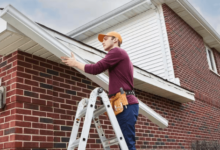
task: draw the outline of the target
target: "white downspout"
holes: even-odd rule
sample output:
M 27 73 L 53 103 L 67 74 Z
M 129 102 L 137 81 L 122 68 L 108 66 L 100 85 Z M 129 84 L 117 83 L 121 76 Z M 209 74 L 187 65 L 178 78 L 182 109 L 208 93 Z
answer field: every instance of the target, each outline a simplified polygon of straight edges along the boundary
M 168 70 L 166 56 L 164 44 L 162 29 L 160 17 L 159 13 L 159 9 L 150 1 L 152 0 L 146 0 L 146 2 L 151 8 L 152 9 L 156 12 L 157 18 L 156 16 L 159 32 L 160 38 L 161 50 L 163 58 L 164 71 L 165 75 L 165 79 L 169 80 Z

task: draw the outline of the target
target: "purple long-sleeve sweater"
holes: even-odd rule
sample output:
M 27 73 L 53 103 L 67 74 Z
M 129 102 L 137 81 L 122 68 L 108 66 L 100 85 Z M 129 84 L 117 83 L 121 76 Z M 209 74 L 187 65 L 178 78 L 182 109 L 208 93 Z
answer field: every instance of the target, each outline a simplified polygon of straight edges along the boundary
M 96 64 L 86 64 L 85 67 L 85 72 L 94 75 L 99 74 L 103 72 L 108 69 L 109 75 L 109 95 L 112 94 L 114 94 L 120 91 L 120 87 L 121 87 L 125 90 L 132 90 L 133 88 L 133 65 L 126 51 L 118 47 L 114 47 L 116 48 L 111 49 L 102 60 L 98 61 Z M 133 95 L 127 95 L 128 103 L 131 104 L 136 104 L 138 103 L 138 99 Z

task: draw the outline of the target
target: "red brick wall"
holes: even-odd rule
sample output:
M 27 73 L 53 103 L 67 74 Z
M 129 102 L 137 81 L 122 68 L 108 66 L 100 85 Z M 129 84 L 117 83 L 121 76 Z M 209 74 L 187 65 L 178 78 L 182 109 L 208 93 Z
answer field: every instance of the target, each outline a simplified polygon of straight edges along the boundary
M 181 87 L 185 87 L 195 92 L 197 97 L 199 97 L 205 101 L 210 102 L 214 105 L 216 105 L 216 103 L 220 103 L 220 77 L 211 71 L 209 69 L 206 53 L 205 45 L 201 36 L 195 31 L 183 20 L 173 11 L 166 5 L 164 3 L 163 8 L 164 13 L 166 26 L 168 34 L 169 43 L 174 67 L 175 77 L 180 78 Z M 214 50 L 216 61 L 218 68 L 218 72 L 220 65 L 220 53 Z
M 97 85 L 84 76 L 79 73 L 75 70 L 66 66 L 19 51 L 17 51 L 7 56 L 1 58 L 0 64 L 1 68 L 0 73 L 3 78 L 4 85 L 7 86 L 7 105 L 5 110 L 0 111 L 0 149 L 27 150 L 35 149 L 48 150 L 62 150 L 66 149 L 68 144 L 71 130 L 76 111 L 77 103 L 84 97 L 88 97 L 89 94 Z M 169 120 L 169 127 L 165 129 L 161 129 L 140 114 L 136 126 L 136 145 L 137 149 L 170 149 L 187 148 L 193 140 L 206 138 L 213 139 L 220 139 L 220 110 L 203 101 L 197 99 L 195 103 L 181 104 L 177 102 L 144 92 L 135 89 L 138 98 L 163 116 Z M 101 150 L 102 148 L 95 129 L 94 124 L 92 124 L 87 147 L 88 150 Z M 103 114 L 100 118 L 104 130 L 108 137 L 114 136 L 110 123 Z M 117 148 L 117 146 L 112 146 L 112 148 Z

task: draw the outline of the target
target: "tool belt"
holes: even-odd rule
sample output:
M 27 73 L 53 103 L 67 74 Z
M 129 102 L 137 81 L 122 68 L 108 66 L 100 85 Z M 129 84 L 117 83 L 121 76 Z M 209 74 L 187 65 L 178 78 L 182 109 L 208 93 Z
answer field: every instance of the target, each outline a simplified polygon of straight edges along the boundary
M 131 91 L 123 91 L 123 88 L 120 88 L 120 92 L 119 92 L 115 94 L 109 95 L 111 105 L 113 110 L 115 114 L 116 115 L 117 115 L 122 112 L 123 112 L 124 108 L 124 105 L 127 109 L 128 101 L 126 95 L 134 95 L 134 91 L 133 90 Z M 107 117 L 107 113 L 105 113 L 106 115 Z

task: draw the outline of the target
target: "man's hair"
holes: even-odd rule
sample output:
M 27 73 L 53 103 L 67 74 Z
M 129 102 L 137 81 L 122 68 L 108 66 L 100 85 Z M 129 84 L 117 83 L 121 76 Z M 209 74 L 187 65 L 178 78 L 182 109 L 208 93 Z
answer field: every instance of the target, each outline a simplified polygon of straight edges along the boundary
M 121 44 L 120 41 L 118 39 L 118 45 L 120 48 Z M 112 36 L 112 40 L 116 37 Z

